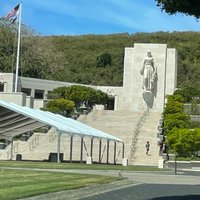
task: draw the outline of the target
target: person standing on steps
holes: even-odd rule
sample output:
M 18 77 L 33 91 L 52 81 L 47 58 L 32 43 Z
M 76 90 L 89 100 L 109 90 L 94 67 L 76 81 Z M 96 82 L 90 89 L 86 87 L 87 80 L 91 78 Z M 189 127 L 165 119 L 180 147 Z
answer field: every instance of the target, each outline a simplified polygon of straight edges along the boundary
M 150 144 L 148 140 L 145 146 L 146 150 L 146 154 L 147 156 L 150 148 Z

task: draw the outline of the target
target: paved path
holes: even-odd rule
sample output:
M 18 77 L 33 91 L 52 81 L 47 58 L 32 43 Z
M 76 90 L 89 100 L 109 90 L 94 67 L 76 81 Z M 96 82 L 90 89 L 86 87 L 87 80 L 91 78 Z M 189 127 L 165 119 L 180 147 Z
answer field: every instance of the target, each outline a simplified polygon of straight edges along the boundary
M 95 195 L 91 197 L 83 198 L 80 199 L 83 200 L 199 200 L 200 198 L 200 193 L 199 186 L 195 185 L 191 186 L 192 185 L 177 185 L 175 184 L 171 185 L 167 184 L 141 184 L 139 185 L 133 186 L 101 194 Z
M 200 190 L 199 190 L 200 184 L 200 172 L 189 172 L 179 171 L 175 176 L 173 172 L 127 172 L 111 171 L 89 170 L 54 170 L 50 169 L 47 171 L 55 171 L 71 173 L 94 174 L 114 176 L 122 176 L 126 178 L 126 179 L 107 184 L 84 188 L 53 193 L 22 199 L 20 200 L 73 200 L 82 199 L 87 200 L 96 199 L 100 200 L 101 199 L 106 200 L 113 199 L 117 200 L 121 199 L 141 200 L 154 199 L 162 197 L 162 200 L 166 199 L 162 195 L 168 196 L 168 200 L 170 200 L 170 195 L 183 195 L 181 199 L 185 199 L 192 200 L 197 198 L 200 199 Z M 176 200 L 175 196 L 171 196 L 171 200 Z M 186 195 L 190 195 L 191 198 L 185 198 Z M 120 195 L 122 194 L 128 195 L 126 197 Z M 169 191 L 174 191 L 174 193 L 170 193 Z M 178 194 L 177 191 L 182 191 Z M 34 170 L 32 169 L 25 169 L 28 170 Z M 192 194 L 197 196 L 191 196 Z M 39 169 L 33 169 L 36 170 L 41 170 Z M 133 198 L 136 193 L 137 195 Z M 198 193 L 194 191 L 198 191 Z M 140 194 L 143 196 L 138 195 Z

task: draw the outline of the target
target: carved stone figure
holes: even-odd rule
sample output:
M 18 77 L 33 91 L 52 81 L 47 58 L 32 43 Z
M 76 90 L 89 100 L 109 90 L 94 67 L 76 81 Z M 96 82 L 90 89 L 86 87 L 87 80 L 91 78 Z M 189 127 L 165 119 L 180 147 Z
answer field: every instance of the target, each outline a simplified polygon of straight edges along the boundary
M 157 70 L 154 64 L 154 59 L 151 53 L 148 49 L 147 54 L 144 59 L 142 67 L 140 71 L 140 74 L 143 75 L 143 79 L 142 90 L 145 91 L 152 91 L 154 88 L 154 84 L 157 73 Z

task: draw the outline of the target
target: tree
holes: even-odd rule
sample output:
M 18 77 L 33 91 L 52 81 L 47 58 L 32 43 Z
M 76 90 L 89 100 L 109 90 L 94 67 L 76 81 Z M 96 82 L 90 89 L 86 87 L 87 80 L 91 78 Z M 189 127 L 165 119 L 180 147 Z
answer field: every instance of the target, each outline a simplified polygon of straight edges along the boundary
M 173 14 L 180 13 L 188 15 L 195 16 L 197 18 L 199 18 L 200 16 L 200 1 L 198 0 L 156 0 L 158 6 L 163 10 L 169 14 Z
M 200 90 L 198 85 L 196 84 L 190 84 L 188 83 L 187 85 L 185 84 L 179 89 L 174 92 L 174 95 L 181 95 L 183 98 L 183 102 L 186 103 L 192 103 L 194 99 L 198 100 L 197 103 L 199 103 L 200 95 Z
M 164 115 L 164 129 L 167 136 L 168 134 L 168 133 L 174 129 L 180 129 L 189 128 L 190 122 L 190 116 L 185 114 L 183 108 L 183 97 L 180 95 L 169 95 L 167 99 L 166 108 L 165 106 Z
M 170 147 L 171 152 L 175 152 L 178 153 L 179 156 L 187 156 L 192 157 L 190 156 L 198 155 L 197 153 L 200 149 L 200 129 L 196 129 L 192 130 L 188 129 L 175 129 L 169 134 L 168 134 L 167 138 L 168 144 Z
M 189 115 L 187 115 L 184 113 L 177 113 L 173 114 L 169 114 L 165 115 L 164 122 L 164 129 L 167 136 L 168 136 L 168 133 L 174 129 L 180 129 L 189 128 L 190 123 L 190 119 Z
M 101 54 L 101 55 L 97 57 L 97 65 L 96 63 L 97 67 L 105 67 L 107 65 L 111 65 L 111 63 L 112 59 L 110 54 L 108 53 L 105 53 Z
M 44 110 L 49 111 L 54 113 L 58 113 L 66 117 L 70 116 L 70 115 L 72 112 L 75 104 L 73 103 L 75 102 L 62 98 L 58 99 L 56 99 L 50 100 L 48 101 Z
M 1 21 L 0 32 L 0 67 L 0 71 L 3 72 L 12 72 L 13 62 L 13 54 L 15 53 L 14 48 L 14 42 L 16 37 L 15 30 L 8 26 L 2 22 Z
M 173 114 L 183 112 L 184 106 L 183 101 L 183 97 L 180 95 L 169 95 L 167 99 L 167 103 L 164 111 L 164 115 L 169 114 Z
M 38 78 L 50 78 L 54 77 L 57 78 L 57 70 L 62 72 L 63 68 L 61 63 L 59 62 L 63 61 L 63 56 L 59 52 L 53 51 L 54 47 L 50 41 L 47 42 L 44 38 L 36 36 L 36 34 L 29 28 L 22 24 L 21 35 L 20 57 L 19 70 L 19 75 L 27 77 Z M 17 43 L 17 24 L 11 24 L 11 22 L 4 19 L 0 19 L 0 71 L 3 72 L 9 72 L 7 73 L 15 72 L 16 55 Z
M 84 101 L 87 107 L 88 105 L 90 108 L 95 104 L 101 104 L 105 105 L 107 103 L 108 99 L 108 98 L 107 94 L 99 90 L 96 90 L 90 87 L 81 86 L 77 85 L 72 85 L 74 86 L 66 87 L 61 87 L 54 89 L 52 93 L 48 95 L 48 98 L 52 98 L 50 97 L 57 98 L 62 98 L 70 100 L 74 102 L 75 102 L 76 107 L 80 107 Z

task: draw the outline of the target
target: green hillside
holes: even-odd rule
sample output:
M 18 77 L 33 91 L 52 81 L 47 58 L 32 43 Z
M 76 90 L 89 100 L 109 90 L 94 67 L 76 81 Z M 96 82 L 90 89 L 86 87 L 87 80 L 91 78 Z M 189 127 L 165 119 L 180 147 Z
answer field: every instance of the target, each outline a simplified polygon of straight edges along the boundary
M 136 43 L 166 43 L 169 48 L 176 48 L 179 56 L 178 63 L 178 84 L 179 86 L 185 83 L 198 84 L 200 79 L 200 32 L 176 32 L 172 33 L 158 32 L 156 33 L 138 33 L 133 35 L 125 34 L 101 35 L 68 36 L 47 37 L 45 39 L 53 44 L 56 52 L 59 52 L 64 55 L 63 60 L 63 70 L 59 76 L 59 80 L 89 84 L 100 85 L 114 85 L 118 86 L 122 84 L 124 54 L 124 47 L 132 47 Z M 111 65 L 107 65 L 103 67 L 97 67 L 97 57 L 105 53 L 110 54 L 112 60 Z
M 200 32 L 175 32 L 171 33 L 161 32 L 155 33 L 139 33 L 131 35 L 127 34 L 97 35 L 69 36 L 46 37 L 45 39 L 55 47 L 55 51 L 63 55 L 63 71 L 59 72 L 59 80 L 81 83 L 99 85 L 113 85 L 118 86 L 122 85 L 123 70 L 124 52 L 125 47 L 132 47 L 136 43 L 166 43 L 169 48 L 176 48 L 178 52 L 178 86 L 185 84 L 188 85 L 199 85 L 200 71 Z M 98 57 L 106 53 L 111 56 L 111 63 L 100 68 L 97 64 Z
M 68 36 L 50 36 L 46 37 L 40 36 L 33 36 L 28 31 L 24 31 L 22 37 L 21 55 L 20 64 L 20 73 L 22 76 L 72 82 L 87 84 L 120 86 L 122 85 L 124 54 L 125 47 L 132 47 L 136 43 L 166 43 L 169 48 L 176 48 L 178 52 L 178 87 L 186 85 L 194 87 L 199 87 L 200 71 L 200 32 L 175 32 L 171 33 L 165 32 L 128 34 L 92 35 Z M 0 35 L 0 51 L 1 55 L 0 60 L 0 72 L 14 72 L 15 68 L 15 54 L 16 44 L 15 46 L 16 36 L 15 30 L 12 26 L 11 28 L 1 24 Z

